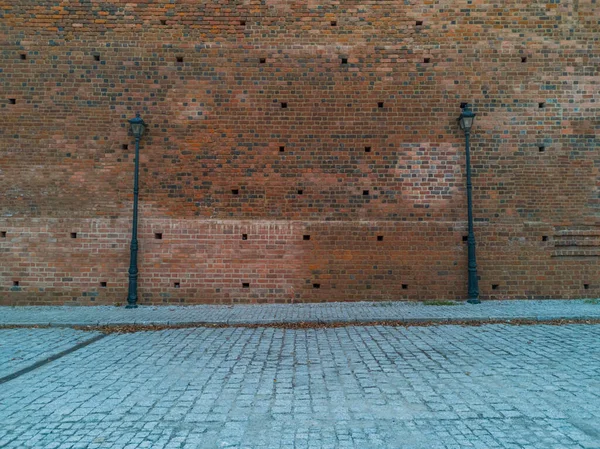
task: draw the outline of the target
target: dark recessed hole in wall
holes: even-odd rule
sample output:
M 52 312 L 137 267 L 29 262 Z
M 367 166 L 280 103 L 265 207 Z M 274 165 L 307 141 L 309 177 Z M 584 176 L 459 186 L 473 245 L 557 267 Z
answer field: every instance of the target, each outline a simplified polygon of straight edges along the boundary
M 18 287 L 19 285 L 19 281 L 13 281 L 13 286 Z
M 378 102 L 378 108 L 383 108 L 384 106 L 384 102 Z
M 589 289 L 590 285 L 588 284 L 583 284 L 585 290 L 586 288 L 586 290 Z
M 281 104 L 281 108 L 287 108 L 288 106 L 287 102 L 282 102 Z
M 107 282 L 103 281 L 100 282 L 100 287 L 105 288 L 107 287 Z
M 279 152 L 284 152 L 285 150 L 285 146 L 280 146 L 279 148 Z
M 157 239 L 162 240 L 163 236 L 163 234 L 161 233 L 154 233 L 154 238 Z
M 77 234 L 76 232 L 72 232 L 71 234 L 70 232 L 70 236 L 72 239 L 76 239 L 77 238 Z
M 181 64 L 185 61 L 184 60 L 183 57 L 179 56 L 177 57 L 176 58 L 176 63 Z
M 242 26 L 245 26 L 246 24 L 246 20 L 240 20 L 239 24 Z
M 174 282 L 174 288 L 180 288 L 180 282 Z
M 246 234 L 242 234 L 242 240 L 248 240 L 248 235 Z
M 365 146 L 364 150 L 366 153 L 370 153 L 371 151 L 371 147 L 369 146 Z
M 348 63 L 348 59 L 346 58 L 341 58 L 341 64 L 346 64 Z
M 330 22 L 330 25 L 333 26 L 337 26 L 337 21 L 334 20 Z
M 94 56 L 93 54 L 94 61 L 100 61 L 100 56 L 99 54 L 95 54 Z
M 424 63 L 430 63 L 431 59 L 432 58 L 424 58 Z
M 384 237 L 380 235 L 381 236 L 377 236 L 377 241 L 383 241 Z
M 16 104 L 16 99 L 12 98 L 10 99 L 9 100 L 9 104 L 14 104 L 12 105 Z
M 25 53 L 21 53 L 23 54 L 20 54 L 20 58 L 21 60 L 25 60 L 27 59 L 27 55 Z
M 548 236 L 542 236 L 542 241 L 548 241 Z
M 303 235 L 303 240 L 307 241 L 310 240 L 311 236 L 309 235 Z
M 232 195 L 237 195 L 239 194 L 239 190 L 237 189 L 232 189 L 231 191 Z
M 262 64 L 266 63 L 266 58 L 260 58 L 259 60 L 260 64 Z
M 297 192 L 298 195 L 303 195 L 303 191 L 302 189 L 298 189 Z
M 464 235 L 466 236 L 462 236 L 462 240 L 463 242 L 467 242 L 468 240 L 468 236 Z
M 124 150 L 128 150 L 128 144 L 122 144 L 122 149 Z
M 250 286 L 250 284 L 248 283 L 242 283 L 242 288 L 249 288 Z
M 404 290 L 408 289 L 408 284 L 402 284 L 402 289 Z
M 1 231 L 0 233 L 0 237 L 2 238 L 6 238 L 7 234 L 7 232 L 5 231 Z
M 538 106 L 540 109 L 545 108 L 545 102 L 542 102 L 538 103 Z
M 421 20 L 417 21 L 416 22 L 416 26 L 421 26 L 423 25 L 423 21 L 419 21 Z
M 544 151 L 546 150 L 545 146 L 539 146 L 538 149 L 540 153 L 546 152 Z
M 318 283 L 313 283 L 313 289 L 320 289 L 320 284 Z
M 492 290 L 496 290 L 500 287 L 499 286 L 498 284 L 492 284 Z
M 524 57 L 521 57 L 521 61 L 522 63 L 526 63 L 528 58 L 526 56 L 522 56 Z
M 364 196 L 368 196 L 369 194 L 369 190 L 363 190 L 362 195 Z
M 160 19 L 160 24 L 162 25 L 166 25 L 167 23 L 167 21 L 163 19 L 161 21 Z
M 460 105 L 460 109 L 464 109 L 468 104 L 467 102 L 461 102 Z

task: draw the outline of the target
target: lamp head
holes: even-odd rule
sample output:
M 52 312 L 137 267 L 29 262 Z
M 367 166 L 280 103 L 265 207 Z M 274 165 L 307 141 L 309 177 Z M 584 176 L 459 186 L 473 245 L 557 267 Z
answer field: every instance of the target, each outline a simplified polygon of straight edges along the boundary
M 470 105 L 466 104 L 463 109 L 459 118 L 459 122 L 460 128 L 466 132 L 470 132 L 476 115 L 471 109 Z
M 136 117 L 132 119 L 128 120 L 131 126 L 131 130 L 133 134 L 136 138 L 140 138 L 143 135 L 145 128 L 146 125 L 142 118 L 141 118 L 139 113 L 136 113 Z

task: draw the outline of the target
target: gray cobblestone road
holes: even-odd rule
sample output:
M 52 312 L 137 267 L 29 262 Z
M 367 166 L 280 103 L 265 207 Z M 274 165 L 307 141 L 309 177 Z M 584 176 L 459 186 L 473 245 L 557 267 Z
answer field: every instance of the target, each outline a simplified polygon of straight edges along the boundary
M 285 322 L 369 322 L 383 320 L 395 320 L 409 322 L 429 320 L 446 322 L 450 320 L 481 320 L 521 318 L 539 320 L 547 320 L 567 318 L 600 319 L 600 300 L 513 300 L 508 301 L 485 301 L 478 305 L 459 303 L 452 305 L 430 305 L 440 303 L 390 302 L 328 303 L 322 304 L 277 304 L 225 306 L 215 305 L 171 306 L 143 306 L 137 309 L 107 306 L 77 307 L 70 306 L 60 307 L 0 307 L 0 324 L 39 324 L 72 325 L 138 324 L 214 323 L 225 324 L 241 324 L 246 323 L 263 324 Z
M 94 332 L 84 332 L 71 329 L 2 329 L 0 333 L 0 379 L 70 348 L 99 334 Z
M 600 448 L 600 325 L 530 326 L 487 325 L 471 327 L 449 326 L 396 328 L 378 326 L 296 330 L 264 328 L 183 329 L 112 335 L 0 386 L 0 448 L 128 448 L 194 448 L 388 448 Z

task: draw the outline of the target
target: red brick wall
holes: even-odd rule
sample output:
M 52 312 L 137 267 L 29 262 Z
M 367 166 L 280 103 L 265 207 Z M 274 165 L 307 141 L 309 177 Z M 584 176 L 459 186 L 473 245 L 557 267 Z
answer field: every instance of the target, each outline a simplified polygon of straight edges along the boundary
M 600 243 L 600 156 L 598 143 L 600 87 L 600 8 L 591 0 L 558 3 L 441 1 L 295 2 L 278 0 L 225 2 L 153 1 L 60 2 L 40 0 L 0 0 L 2 41 L 0 56 L 0 304 L 123 303 L 126 297 L 132 198 L 134 142 L 126 121 L 139 111 L 150 127 L 141 142 L 140 203 L 140 302 L 267 302 L 422 299 L 458 299 L 466 297 L 466 212 L 464 138 L 456 123 L 462 101 L 472 103 L 478 115 L 472 135 L 474 203 L 481 298 L 541 298 L 598 296 Z

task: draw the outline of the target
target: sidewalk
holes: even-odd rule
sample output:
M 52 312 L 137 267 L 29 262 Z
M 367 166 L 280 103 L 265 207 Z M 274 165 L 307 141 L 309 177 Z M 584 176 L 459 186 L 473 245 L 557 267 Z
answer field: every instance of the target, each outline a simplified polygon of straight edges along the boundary
M 530 320 L 543 322 L 563 319 L 572 320 L 600 320 L 600 300 L 512 300 L 508 301 L 485 301 L 478 305 L 464 303 L 438 302 L 423 303 L 405 302 L 367 302 L 349 303 L 245 305 L 141 306 L 136 309 L 127 309 L 123 307 L 105 306 L 76 307 L 70 306 L 0 307 L 0 326 L 21 325 L 82 326 L 124 325 L 128 324 L 149 325 L 200 325 L 217 324 L 221 325 L 299 323 L 369 323 L 381 321 L 392 321 L 410 323 L 426 322 L 439 323 L 458 323 L 466 321 L 480 322 L 506 320 Z
M 298 305 L 181 306 L 143 307 L 131 310 L 120 307 L 0 307 L 0 325 L 19 325 L 23 328 L 0 328 L 0 447 L 7 449 L 37 448 L 70 449 L 430 449 L 600 449 L 600 383 L 600 304 L 596 301 L 499 301 L 480 304 L 439 305 L 416 303 L 342 303 Z M 349 326 L 267 326 L 271 323 L 346 322 Z M 120 332 L 120 325 L 134 323 L 162 325 Z M 402 326 L 403 322 L 436 322 L 450 325 Z M 507 320 L 538 322 L 542 325 L 512 326 Z M 115 332 L 95 329 L 93 325 L 112 325 Z M 571 320 L 555 326 L 542 323 L 561 319 Z M 471 321 L 475 326 L 451 325 Z M 201 326 L 213 322 L 226 326 Z M 259 324 L 240 328 L 234 324 Z

